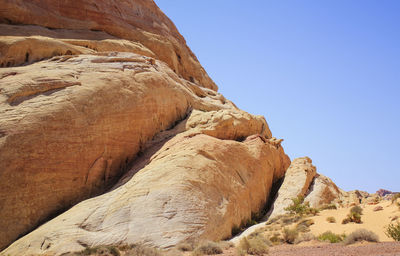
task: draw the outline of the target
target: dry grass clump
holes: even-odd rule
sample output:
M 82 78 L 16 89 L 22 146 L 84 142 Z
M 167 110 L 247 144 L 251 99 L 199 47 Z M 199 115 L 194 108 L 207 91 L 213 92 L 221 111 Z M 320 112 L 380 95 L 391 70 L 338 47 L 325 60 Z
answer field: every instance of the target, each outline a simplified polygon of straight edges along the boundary
M 295 244 L 294 243 L 299 234 L 298 230 L 295 228 L 292 229 L 286 228 L 283 231 L 283 238 L 284 242 L 291 244 Z
M 392 224 L 392 223 L 386 228 L 385 233 L 387 236 L 392 238 L 396 241 L 400 241 L 400 224 L 398 221 L 397 224 Z
M 264 237 L 260 235 L 256 235 L 254 236 L 245 237 L 240 241 L 238 249 L 240 255 L 245 255 L 246 253 L 252 255 L 267 255 L 269 251 L 269 241 L 264 238 Z
M 283 243 L 284 241 L 279 232 L 274 233 L 271 237 L 270 235 L 269 239 L 273 245 L 278 245 Z
M 205 241 L 201 243 L 194 249 L 194 250 L 192 254 L 194 256 L 205 255 L 222 254 L 223 252 L 223 250 L 220 245 L 214 242 L 210 241 Z
M 298 244 L 302 242 L 313 241 L 311 240 L 316 240 L 316 237 L 311 233 L 303 233 L 302 235 L 295 239 L 294 244 Z
M 75 253 L 74 255 L 78 256 L 89 255 L 106 255 L 119 256 L 121 255 L 119 250 L 116 247 L 112 246 L 95 246 L 97 247 L 86 248 L 80 252 Z
M 330 231 L 327 231 L 318 236 L 318 240 L 323 241 L 324 241 L 332 243 L 338 243 L 342 241 L 345 237 L 345 235 L 339 235 L 334 233 Z
M 296 225 L 296 230 L 299 232 L 304 232 L 302 233 L 308 232 L 310 231 L 309 227 L 314 224 L 315 224 L 314 220 L 310 219 L 306 219 L 301 221 Z
M 130 256 L 160 256 L 165 255 L 159 250 L 155 248 L 148 247 L 144 245 L 138 244 L 134 244 L 130 245 L 121 245 L 117 247 L 115 246 L 98 246 L 90 248 L 87 248 L 80 252 L 72 254 L 78 256 L 89 255 L 120 256 L 123 251 L 123 255 Z M 180 255 L 175 253 L 174 253 L 174 256 Z
M 186 242 L 181 242 L 183 243 L 179 243 L 176 247 L 179 251 L 183 251 L 184 252 L 189 251 L 193 251 L 194 249 L 194 245 L 192 243 Z
M 327 222 L 332 223 L 336 223 L 336 219 L 333 217 L 331 216 L 326 218 Z
M 343 242 L 347 245 L 352 244 L 353 244 L 360 241 L 377 242 L 379 241 L 379 237 L 374 233 L 365 229 L 359 229 L 353 232 L 345 238 Z
M 326 210 L 337 209 L 337 206 L 335 204 L 331 203 L 332 204 L 327 204 L 320 207 L 319 210 L 321 211 Z
M 392 196 L 391 200 L 392 204 L 399 198 L 400 198 L 400 193 L 397 193 L 393 195 Z
M 122 251 L 124 251 L 124 255 L 129 256 L 161 256 L 163 255 L 161 251 L 155 248 L 148 247 L 144 245 L 138 244 L 134 244 L 132 245 L 124 246 L 119 249 Z

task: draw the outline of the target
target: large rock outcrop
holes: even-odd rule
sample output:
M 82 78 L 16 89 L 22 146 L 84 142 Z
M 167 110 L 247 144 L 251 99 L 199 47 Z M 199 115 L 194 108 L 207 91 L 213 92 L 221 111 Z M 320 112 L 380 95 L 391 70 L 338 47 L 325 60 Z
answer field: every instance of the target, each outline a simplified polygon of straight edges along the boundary
M 195 238 L 220 239 L 228 237 L 233 226 L 237 225 L 265 206 L 273 181 L 282 178 L 290 162 L 278 141 L 272 135 L 264 118 L 243 112 L 216 91 L 217 87 L 208 76 L 168 18 L 149 0 L 122 1 L 113 6 L 114 1 L 19 1 L 3 0 L 0 8 L 0 33 L 0 152 L 0 250 L 46 221 L 43 226 L 17 241 L 2 254 L 58 253 L 104 243 L 137 242 L 144 241 L 154 246 L 168 247 L 186 239 Z M 51 219 L 81 201 L 100 194 L 104 194 L 82 202 L 55 219 Z
M 71 251 L 82 250 L 86 246 L 128 243 L 142 243 L 163 248 L 171 247 L 186 240 L 199 239 L 220 240 L 231 236 L 232 227 L 240 225 L 241 221 L 251 219 L 251 213 L 259 212 L 266 202 L 272 183 L 283 176 L 289 162 L 282 150 L 267 142 L 260 136 L 251 136 L 242 143 L 230 140 L 222 140 L 206 135 L 189 131 L 178 135 L 166 143 L 151 158 L 150 162 L 131 178 L 125 178 L 118 187 L 103 195 L 83 202 L 14 243 L 3 253 L 17 254 L 23 252 L 30 254 L 60 254 Z
M 292 199 L 300 196 L 304 196 L 308 190 L 316 174 L 316 167 L 312 164 L 312 160 L 307 157 L 301 157 L 293 160 L 285 175 L 284 180 L 276 196 L 276 198 L 270 210 L 269 218 L 273 218 L 279 215 L 287 213 L 285 209 L 292 204 Z
M 97 41 L 112 38 L 127 39 L 165 63 L 178 74 L 187 80 L 198 83 L 202 86 L 216 90 L 216 86 L 199 63 L 196 57 L 186 45 L 185 41 L 169 18 L 165 16 L 152 0 L 130 0 L 124 1 L 92 0 L 59 1 L 49 0 L 31 1 L 17 0 L 2 0 L 0 6 L 0 23 L 15 25 L 6 29 L 4 25 L 1 29 L 0 35 L 7 36 L 19 36 L 20 46 L 24 44 L 23 49 L 17 50 L 18 56 L 13 56 L 16 52 L 13 45 L 5 44 L 0 55 L 0 66 L 13 66 L 31 62 L 30 56 L 35 54 L 38 49 L 37 44 L 21 43 L 32 39 L 28 35 L 52 37 L 69 44 L 76 45 L 96 51 L 103 49 L 97 47 Z M 17 25 L 34 25 L 41 26 L 26 29 L 33 32 L 21 33 L 26 27 L 16 26 Z M 49 28 L 56 31 L 47 31 L 43 28 Z M 95 36 L 95 31 L 103 31 Z M 59 51 L 55 50 L 54 55 L 58 55 Z M 79 33 L 79 37 L 71 36 Z M 55 44 L 48 42 L 51 46 Z

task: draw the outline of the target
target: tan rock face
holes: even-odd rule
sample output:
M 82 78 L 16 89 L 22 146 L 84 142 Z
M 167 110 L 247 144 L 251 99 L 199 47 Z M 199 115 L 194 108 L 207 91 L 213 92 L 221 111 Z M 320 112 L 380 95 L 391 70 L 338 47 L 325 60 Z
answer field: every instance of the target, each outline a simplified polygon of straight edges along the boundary
M 328 204 L 334 201 L 337 201 L 344 196 L 344 192 L 336 186 L 336 185 L 332 180 L 325 176 L 320 174 L 317 174 L 314 179 L 311 185 L 308 193 L 306 196 L 304 201 L 309 203 L 311 207 L 317 208 L 323 205 Z
M 150 58 L 130 53 L 107 53 L 98 55 L 61 56 L 27 66 L 1 69 L 0 140 L 0 161 L 2 165 L 0 193 L 2 208 L 0 213 L 1 245 L 6 245 L 57 213 L 79 201 L 103 191 L 122 175 L 131 161 L 157 133 L 172 126 L 193 110 L 184 127 L 193 134 L 207 134 L 222 139 L 240 140 L 252 134 L 262 134 L 258 138 L 271 149 L 272 153 L 265 149 L 251 151 L 251 165 L 244 165 L 242 173 L 250 166 L 261 166 L 254 162 L 259 158 L 264 166 L 259 170 L 266 174 L 264 182 L 254 183 L 261 180 L 260 173 L 255 180 L 245 184 L 244 193 L 251 193 L 252 203 L 245 206 L 241 212 L 228 212 L 223 228 L 214 235 L 209 231 L 197 234 L 217 238 L 229 236 L 231 225 L 237 224 L 266 201 L 272 180 L 276 177 L 282 177 L 289 162 L 281 147 L 269 142 L 270 131 L 264 118 L 252 116 L 238 109 L 221 95 L 205 88 L 201 88 L 181 78 L 166 65 Z M 223 160 L 231 163 L 233 154 L 221 153 L 215 163 Z M 248 198 L 229 201 L 235 210 L 243 202 L 249 202 Z M 203 170 L 196 159 L 191 159 L 192 169 Z M 125 219 L 140 226 L 140 220 Z M 178 189 L 169 193 L 188 193 Z M 207 224 L 214 223 L 214 219 L 210 217 Z M 173 243 L 163 241 L 161 245 Z M 173 241 L 186 238 L 183 236 Z
M 36 254 L 51 253 L 61 254 L 65 252 L 83 249 L 83 245 L 115 244 L 144 242 L 152 246 L 167 248 L 189 239 L 205 239 L 218 240 L 230 237 L 233 225 L 240 225 L 241 220 L 251 219 L 251 213 L 260 211 L 267 200 L 272 183 L 283 176 L 289 164 L 289 160 L 282 149 L 268 143 L 258 136 L 251 136 L 242 143 L 229 140 L 222 140 L 189 131 L 174 137 L 167 142 L 149 159 L 149 163 L 131 178 L 127 175 L 116 188 L 101 196 L 83 202 L 14 243 L 10 248 L 3 252 L 13 254 L 20 252 Z
M 196 57 L 186 45 L 184 38 L 180 35 L 173 23 L 161 11 L 152 0 L 143 0 L 111 1 L 101 0 L 55 1 L 50 0 L 32 1 L 24 1 L 2 0 L 0 7 L 0 23 L 9 24 L 16 24 L 35 25 L 48 28 L 56 29 L 55 33 L 60 35 L 56 38 L 76 39 L 67 34 L 79 29 L 82 39 L 90 39 L 84 34 L 93 35 L 92 31 L 103 31 L 109 36 L 140 43 L 160 60 L 166 63 L 172 69 L 187 80 L 191 80 L 205 87 L 217 90 L 216 86 L 199 63 Z M 0 56 L 7 56 L 0 59 L 0 66 L 12 66 L 21 64 L 19 57 L 15 58 L 2 47 L 0 42 L 0 49 L 3 48 Z M 0 31 L 0 35 L 13 36 L 21 34 L 17 25 L 4 31 Z M 91 42 L 80 44 L 87 48 L 91 48 L 96 51 L 100 50 Z M 37 48 L 33 47 L 24 47 L 23 56 L 30 51 L 33 55 Z M 92 40 L 100 39 L 91 37 Z M 50 31 L 44 34 L 52 34 Z M 25 32 L 22 36 L 28 36 Z M 36 33 L 33 35 L 44 35 Z
M 0 250 L 77 203 L 81 203 L 16 242 L 1 254 L 57 253 L 81 249 L 87 245 L 142 242 L 161 247 L 168 247 L 190 238 L 222 239 L 230 236 L 232 227 L 239 224 L 263 207 L 269 195 L 272 182 L 282 177 L 290 162 L 280 145 L 281 141 L 273 138 L 265 119 L 242 111 L 216 91 L 217 87 L 207 75 L 170 20 L 149 0 L 121 1 L 115 6 L 112 1 L 4 1 L 0 7 L 0 36 L 0 227 Z M 103 195 L 81 202 L 80 201 L 107 192 Z
M 286 213 L 285 209 L 293 203 L 291 199 L 300 196 L 304 196 L 308 190 L 313 179 L 316 174 L 316 167 L 312 165 L 312 160 L 306 156 L 301 158 L 297 158 L 293 160 L 290 166 L 287 170 L 284 180 L 276 196 L 276 198 L 270 211 L 270 218 L 273 218 L 279 215 Z

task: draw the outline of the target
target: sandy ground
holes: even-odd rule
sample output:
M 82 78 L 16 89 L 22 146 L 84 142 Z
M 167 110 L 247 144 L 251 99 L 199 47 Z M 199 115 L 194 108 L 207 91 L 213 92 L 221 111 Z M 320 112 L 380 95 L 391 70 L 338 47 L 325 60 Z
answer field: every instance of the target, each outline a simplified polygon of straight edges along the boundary
M 316 245 L 310 246 L 283 245 L 272 247 L 269 254 L 271 256 L 400 256 L 400 242 L 386 242 L 384 243 L 366 243 L 357 244 L 349 246 L 345 246 L 340 244 L 327 244 L 323 243 Z
M 400 256 L 400 242 L 367 243 L 360 243 L 348 246 L 340 244 L 332 244 L 319 242 L 315 242 L 310 244 L 311 243 L 300 245 L 280 245 L 271 247 L 268 256 Z M 238 256 L 236 248 L 232 248 L 228 250 L 225 250 L 223 254 L 217 254 L 223 256 Z M 191 253 L 186 253 L 185 256 L 191 255 Z
M 399 216 L 400 221 L 400 211 L 397 206 L 396 206 L 389 201 L 384 201 L 376 205 L 360 205 L 363 209 L 363 215 L 360 217 L 363 223 L 359 224 L 354 223 L 342 224 L 342 220 L 346 217 L 350 210 L 350 208 L 340 208 L 336 210 L 325 210 L 320 212 L 319 215 L 311 218 L 315 221 L 314 225 L 310 226 L 311 232 L 316 236 L 324 232 L 329 230 L 335 233 L 340 234 L 344 233 L 349 234 L 357 229 L 364 228 L 368 230 L 372 231 L 378 235 L 381 241 L 393 241 L 393 239 L 387 237 L 384 232 L 386 226 L 390 223 L 393 216 Z M 336 219 L 336 223 L 330 223 L 325 219 L 328 217 L 333 217 Z M 384 210 L 374 212 L 373 209 L 378 206 L 382 206 Z

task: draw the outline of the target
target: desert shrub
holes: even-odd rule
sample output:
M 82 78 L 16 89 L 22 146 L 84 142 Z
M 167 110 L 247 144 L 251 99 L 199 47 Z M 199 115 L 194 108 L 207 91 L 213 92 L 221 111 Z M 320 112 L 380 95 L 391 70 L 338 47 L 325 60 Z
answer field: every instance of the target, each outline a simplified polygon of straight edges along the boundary
M 331 216 L 326 218 L 327 222 L 332 223 L 336 223 L 336 219 L 333 217 Z
M 362 223 L 361 218 L 361 214 L 359 213 L 363 211 L 362 210 L 361 207 L 357 206 L 355 206 L 350 209 L 350 212 L 345 219 L 342 220 L 342 224 L 346 224 L 350 222 L 358 223 L 358 224 Z
M 321 211 L 326 210 L 337 209 L 337 206 L 335 204 L 331 203 L 332 204 L 327 204 L 320 207 L 319 210 Z
M 183 256 L 184 254 L 182 252 L 175 248 L 173 248 L 167 251 L 164 251 L 162 254 L 162 256 Z M 129 255 L 132 256 L 137 256 L 135 255 Z
M 354 206 L 350 209 L 350 213 L 356 213 L 360 215 L 362 215 L 363 210 L 360 206 L 356 205 L 358 206 Z
M 239 250 L 240 250 L 247 253 L 251 255 L 263 255 L 268 254 L 269 250 L 269 242 L 264 237 L 260 235 L 255 235 L 257 236 L 247 237 L 246 239 L 246 237 L 241 240 L 239 244 Z
M 116 247 L 112 246 L 96 246 L 98 247 L 86 248 L 82 251 L 74 254 L 78 256 L 85 255 L 99 255 L 97 254 L 103 255 L 107 255 L 120 256 L 120 252 L 119 251 Z
M 388 224 L 390 225 L 386 227 L 385 234 L 389 237 L 393 238 L 396 241 L 400 241 L 400 223 L 398 222 L 396 224 L 390 223 L 392 224 Z
M 359 229 L 353 232 L 345 238 L 343 242 L 347 245 L 355 243 L 359 241 L 378 242 L 379 240 L 378 236 L 374 233 L 365 229 Z
M 194 250 L 193 246 L 194 247 L 191 243 L 185 242 L 181 242 L 183 243 L 179 243 L 176 247 L 178 250 L 183 251 L 192 251 Z
M 299 232 L 308 232 L 310 231 L 309 227 L 315 223 L 314 220 L 310 219 L 306 219 L 301 221 L 296 225 L 296 230 Z
M 350 222 L 358 223 L 362 223 L 361 219 L 361 215 L 360 214 L 355 212 L 351 212 L 348 217 L 350 218 Z
M 224 250 L 234 247 L 234 244 L 232 242 L 228 241 L 222 241 L 218 242 L 218 245 Z
M 273 243 L 271 244 L 277 245 L 283 243 L 283 240 L 280 234 L 281 233 L 275 233 L 268 239 Z
M 393 197 L 391 199 L 392 203 L 394 203 L 399 197 L 400 199 L 400 193 L 397 193 L 391 196 Z
M 297 214 L 301 216 L 310 214 L 315 215 L 317 215 L 319 211 L 318 209 L 310 207 L 309 202 L 304 203 L 304 198 L 303 196 L 299 196 L 296 198 L 292 198 L 292 204 L 284 209 L 292 214 Z
M 316 216 L 319 212 L 320 210 L 316 208 L 308 207 L 306 211 L 307 214 L 312 214 L 310 215 Z
M 124 255 L 129 256 L 161 256 L 163 255 L 159 249 L 148 247 L 144 245 L 138 244 L 132 244 L 134 245 L 130 245 L 130 248 L 126 250 L 125 249 Z
M 283 231 L 283 238 L 284 242 L 291 244 L 293 244 L 296 239 L 298 236 L 299 232 L 295 228 L 293 229 L 285 228 Z
M 330 231 L 327 231 L 318 236 L 318 240 L 323 241 L 327 241 L 331 243 L 338 243 L 342 241 L 343 241 L 343 235 L 339 235 L 334 233 Z
M 311 241 L 316 239 L 316 238 L 313 234 L 309 233 L 303 233 L 302 235 L 295 239 L 294 244 L 298 244 L 302 242 Z
M 347 224 L 351 221 L 350 220 L 348 217 L 342 220 L 342 224 Z
M 281 218 L 281 220 L 282 224 L 287 225 L 289 225 L 295 223 L 301 219 L 301 216 L 297 215 L 283 215 Z
M 222 248 L 217 243 L 210 241 L 204 241 L 197 246 L 192 255 L 196 255 L 194 256 L 201 255 L 209 255 L 218 254 L 222 254 L 223 252 Z
M 304 197 L 303 196 L 299 196 L 296 198 L 292 198 L 292 204 L 289 206 L 285 208 L 285 210 L 290 212 L 291 213 L 298 214 L 302 215 L 305 214 L 307 206 L 304 203 L 303 205 L 304 199 Z

